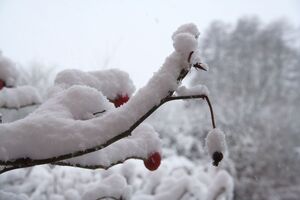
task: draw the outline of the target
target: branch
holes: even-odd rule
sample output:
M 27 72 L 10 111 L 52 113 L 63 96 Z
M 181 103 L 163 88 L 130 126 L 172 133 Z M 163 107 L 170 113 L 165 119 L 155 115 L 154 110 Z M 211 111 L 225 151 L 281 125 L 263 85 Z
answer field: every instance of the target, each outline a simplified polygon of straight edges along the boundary
M 38 106 L 42 104 L 35 103 L 31 103 L 33 104 L 22 105 L 18 107 L 10 107 L 5 105 L 1 107 L 0 108 L 0 109 L 4 108 L 2 109 L 14 110 L 18 110 L 24 108 L 34 106 Z
M 144 115 L 136 122 L 132 125 L 130 129 L 122 133 L 123 134 L 124 134 L 130 131 L 130 134 L 127 136 L 131 135 L 131 132 L 138 126 L 146 119 L 156 110 L 161 106 L 166 103 L 170 101 L 178 100 L 199 99 L 205 99 L 209 105 L 212 123 L 213 128 L 215 128 L 215 123 L 213 109 L 208 97 L 205 95 L 193 95 L 189 96 L 169 96 L 163 99 L 159 105 L 155 106 Z M 53 158 L 47 159 L 49 160 L 53 159 L 54 161 L 49 164 L 63 166 L 76 167 L 88 169 L 107 169 L 115 165 L 120 164 L 124 162 L 129 159 L 137 159 L 142 160 L 145 158 L 133 156 L 129 156 L 124 159 L 114 163 L 112 163 L 108 166 L 100 165 L 102 164 L 96 165 L 83 165 L 79 163 L 73 164 L 64 162 L 56 161 L 55 160 L 57 159 Z M 20 164 L 7 167 L 0 171 L 0 174 L 9 171 L 19 168 L 29 167 L 33 166 L 38 165 L 39 160 L 31 160 L 31 162 L 24 163 L 20 163 Z M 120 137 L 120 139 L 124 138 L 119 135 L 110 140 L 111 144 L 119 140 L 114 138 Z M 106 143 L 101 146 L 107 145 L 104 148 L 110 145 Z M 42 164 L 46 164 L 48 163 L 44 163 Z M 112 140 L 115 139 L 114 141 Z
M 122 197 L 118 198 L 111 196 L 105 196 L 103 197 L 98 198 L 95 200 L 109 199 L 118 200 L 122 200 Z
M 133 156 L 129 156 L 131 157 L 128 157 L 123 160 L 117 161 L 119 162 L 112 163 L 112 164 L 108 166 L 100 165 L 101 164 L 97 165 L 84 165 L 77 163 L 78 164 L 73 164 L 62 162 L 51 163 L 51 165 L 66 166 L 73 167 L 77 167 L 87 169 L 102 169 L 106 170 L 116 165 L 121 164 L 130 159 L 144 160 L 145 158 Z M 1 170 L 0 172 L 1 174 Z
M 132 131 L 138 126 L 146 119 L 156 110 L 162 105 L 164 104 L 169 97 L 173 95 L 174 91 L 169 91 L 169 93 L 166 97 L 161 100 L 160 104 L 154 106 L 134 123 L 131 125 L 129 129 L 115 136 L 108 140 L 103 144 L 98 145 L 84 150 L 80 150 L 75 152 L 69 153 L 55 157 L 43 159 L 42 159 L 20 158 L 12 161 L 4 161 L 0 160 L 0 165 L 7 165 L 20 166 L 19 168 L 51 163 L 54 163 L 59 161 L 68 159 L 86 154 L 97 151 L 102 149 L 123 138 L 130 136 Z M 179 82 L 186 76 L 189 71 L 189 69 L 182 69 L 179 74 L 177 81 Z
M 210 109 L 213 127 L 215 127 L 214 117 L 213 114 L 212 107 L 209 100 L 207 96 L 203 95 L 173 97 L 174 91 L 169 91 L 167 96 L 164 97 L 159 104 L 154 106 L 143 115 L 126 130 L 119 134 L 106 141 L 104 144 L 100 144 L 90 148 L 84 150 L 80 150 L 70 153 L 68 153 L 54 157 L 43 159 L 20 158 L 13 160 L 4 161 L 0 160 L 0 165 L 11 165 L 15 168 L 19 168 L 28 167 L 36 165 L 47 164 L 52 163 L 56 163 L 60 161 L 80 156 L 97 151 L 107 147 L 115 142 L 131 135 L 131 132 L 138 126 L 163 104 L 169 101 L 182 99 L 186 99 L 205 98 L 209 105 Z M 180 83 L 185 77 L 188 73 L 191 67 L 191 63 L 190 66 L 184 68 L 180 71 L 177 79 L 177 83 Z M 191 52 L 190 55 L 191 56 L 193 52 Z M 7 172 L 9 168 L 6 168 Z

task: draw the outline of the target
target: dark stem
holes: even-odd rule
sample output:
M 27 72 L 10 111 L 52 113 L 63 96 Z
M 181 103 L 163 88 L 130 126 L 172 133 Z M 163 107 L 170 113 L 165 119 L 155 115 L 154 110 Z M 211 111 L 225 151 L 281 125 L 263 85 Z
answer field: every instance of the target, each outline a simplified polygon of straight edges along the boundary
M 122 200 L 122 197 L 118 198 L 111 196 L 105 196 L 103 197 L 98 198 L 95 200 L 109 199 L 118 200 Z
M 214 115 L 213 108 L 210 101 L 208 96 L 204 95 L 193 95 L 189 96 L 173 96 L 166 99 L 166 101 L 178 100 L 191 99 L 198 99 L 200 98 L 205 99 L 209 107 L 211 117 L 212 127 L 215 128 L 216 128 L 215 120 Z
M 42 105 L 37 103 L 33 103 L 31 104 L 23 105 L 19 107 L 9 107 L 5 105 L 0 108 L 11 110 L 18 110 L 24 108 L 33 106 L 37 106 Z
M 213 128 L 216 128 L 215 120 L 214 115 L 213 108 L 209 99 L 208 96 L 205 96 L 205 98 L 208 104 L 210 111 L 212 124 Z
M 102 110 L 104 111 L 101 111 L 93 113 L 93 115 L 101 114 L 102 113 L 106 112 L 106 110 Z

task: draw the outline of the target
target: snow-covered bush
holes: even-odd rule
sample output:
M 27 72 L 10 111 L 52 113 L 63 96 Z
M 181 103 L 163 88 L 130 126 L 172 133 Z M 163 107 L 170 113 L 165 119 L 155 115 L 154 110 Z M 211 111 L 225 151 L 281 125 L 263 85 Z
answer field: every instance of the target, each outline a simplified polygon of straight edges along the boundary
M 150 170 L 156 170 L 160 165 L 162 151 L 158 135 L 151 125 L 143 123 L 157 108 L 170 101 L 185 99 L 204 99 L 208 104 L 210 111 L 213 131 L 208 135 L 207 146 L 216 167 L 222 159 L 225 152 L 225 138 L 223 133 L 216 128 L 213 111 L 208 95 L 208 89 L 201 85 L 190 88 L 181 86 L 181 82 L 192 68 L 207 70 L 208 66 L 202 63 L 199 55 L 197 39 L 199 35 L 197 28 L 194 24 L 187 24 L 178 28 L 172 37 L 175 51 L 167 57 L 161 68 L 153 76 L 146 85 L 133 94 L 135 88 L 127 73 L 115 69 L 91 72 L 84 72 L 77 70 L 66 70 L 58 74 L 55 80 L 55 84 L 49 91 L 48 98 L 39 108 L 23 119 L 10 123 L 0 124 L 0 157 L 1 173 L 21 168 L 30 167 L 37 165 L 47 164 L 69 166 L 91 169 L 106 169 L 132 158 L 143 160 L 146 167 Z M 148 197 L 143 194 L 136 199 L 178 199 L 183 197 L 187 199 L 194 196 L 219 196 L 220 189 L 228 192 L 227 197 L 232 198 L 233 185 L 229 175 L 221 171 L 215 175 L 218 180 L 227 181 L 226 186 L 214 187 L 206 185 L 213 194 L 207 194 L 201 190 L 201 180 L 196 187 L 192 184 L 194 179 L 189 177 L 191 172 L 186 175 L 182 174 L 180 179 L 172 177 L 156 181 L 156 193 L 151 189 Z M 125 199 L 129 198 L 130 190 L 122 176 L 112 175 L 102 179 L 102 183 L 88 187 L 82 198 L 91 199 L 106 197 Z M 76 192 L 71 191 L 63 197 L 74 198 L 80 198 Z M 171 192 L 163 192 L 171 183 L 175 185 Z M 60 195 L 52 195 L 50 199 L 63 199 Z M 114 189 L 106 185 L 113 185 L 118 188 Z M 17 196 L 16 198 L 26 198 L 26 196 Z M 39 187 L 44 187 L 42 183 Z
M 228 150 L 236 168 L 236 199 L 244 199 L 246 195 L 248 199 L 299 199 L 300 193 L 300 167 L 300 160 L 293 149 L 300 145 L 299 123 L 300 103 L 300 66 L 299 29 L 293 27 L 285 21 L 279 20 L 267 24 L 263 23 L 257 18 L 242 18 L 234 24 L 230 24 L 220 21 L 212 22 L 202 40 L 200 49 L 206 62 L 212 66 L 208 77 L 201 74 L 193 77 L 191 84 L 205 83 L 210 90 L 210 95 L 214 100 L 215 104 L 214 108 L 218 116 L 218 125 L 222 127 L 227 136 Z M 186 103 L 187 109 L 194 114 L 194 120 L 203 122 L 204 116 L 200 105 L 196 107 L 192 101 Z M 191 123 L 191 127 L 196 126 Z

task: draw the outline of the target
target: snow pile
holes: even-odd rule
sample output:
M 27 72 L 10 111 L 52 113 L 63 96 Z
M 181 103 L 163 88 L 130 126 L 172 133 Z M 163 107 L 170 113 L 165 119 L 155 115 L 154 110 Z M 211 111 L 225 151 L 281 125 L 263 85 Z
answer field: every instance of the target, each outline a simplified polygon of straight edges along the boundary
M 176 51 L 167 57 L 163 65 L 160 69 L 149 81 L 146 86 L 140 89 L 126 104 L 119 108 L 107 111 L 100 117 L 87 120 L 77 120 L 80 119 L 86 119 L 91 117 L 91 113 L 101 111 L 107 108 L 108 104 L 101 105 L 101 94 L 96 94 L 97 90 L 86 87 L 80 89 L 78 86 L 59 92 L 47 101 L 38 109 L 27 117 L 14 123 L 0 125 L 0 147 L 0 160 L 5 161 L 20 158 L 43 159 L 72 153 L 77 151 L 98 146 L 105 143 L 109 140 L 121 133 L 127 130 L 142 116 L 146 113 L 154 106 L 159 104 L 162 99 L 170 94 L 170 91 L 175 91 L 180 83 L 176 80 L 183 69 L 188 69 L 192 66 L 188 61 L 188 55 L 191 51 L 195 51 L 198 45 L 195 35 L 188 33 L 179 33 L 175 36 L 174 44 Z M 189 47 L 184 43 L 189 39 Z M 78 81 L 87 80 L 87 78 L 83 78 Z M 66 97 L 60 97 L 61 94 L 66 95 Z M 180 34 L 184 34 L 181 36 L 176 37 Z
M 187 24 L 182 25 L 173 33 L 172 38 L 174 41 L 176 36 L 177 35 L 183 33 L 188 33 L 192 35 L 197 39 L 199 37 L 200 33 L 198 29 L 195 24 L 191 23 L 187 23 Z
M 225 135 L 220 129 L 216 128 L 209 132 L 206 138 L 206 145 L 209 155 L 214 156 L 212 155 L 216 152 L 219 152 L 224 153 L 226 149 L 226 146 Z
M 176 92 L 178 96 L 189 96 L 200 95 L 204 95 L 208 96 L 209 95 L 209 91 L 207 87 L 204 85 L 199 85 L 201 84 L 194 86 L 190 88 L 188 88 L 184 86 L 180 86 L 176 91 Z
M 210 184 L 208 190 L 207 200 L 214 200 L 220 198 L 221 195 L 224 199 L 229 200 L 233 199 L 234 182 L 233 178 L 228 172 L 224 170 L 219 170 L 221 171 L 218 171 L 213 180 Z
M 197 44 L 198 46 L 197 40 L 194 35 L 187 33 L 181 33 L 174 36 L 173 44 L 174 48 L 177 52 L 182 54 L 185 55 L 189 55 L 189 54 L 197 49 Z
M 223 160 L 225 151 L 226 149 L 226 145 L 225 136 L 223 132 L 219 129 L 216 128 L 211 131 L 208 134 L 206 138 L 206 145 L 208 152 L 211 157 L 213 161 L 213 165 L 217 167 L 222 160 Z
M 15 63 L 14 63 L 8 58 L 4 56 L 3 55 L 0 49 L 0 80 L 3 80 L 5 83 L 5 85 L 11 87 L 16 85 L 16 81 L 18 76 Z
M 100 170 L 94 171 L 68 167 L 58 167 L 40 166 L 8 172 L 0 176 L 0 190 L 2 194 L 18 196 L 24 198 L 22 200 L 28 199 L 35 200 L 44 200 L 54 198 L 68 200 L 93 199 L 102 198 L 111 196 L 117 199 L 121 197 L 125 200 L 145 200 L 186 199 L 209 199 L 213 196 L 219 196 L 219 200 L 225 200 L 233 190 L 233 184 L 231 176 L 223 170 L 216 171 L 215 168 L 208 167 L 201 163 L 197 164 L 183 157 L 175 156 L 164 159 L 161 167 L 157 170 L 153 172 L 146 171 L 142 161 L 136 161 L 130 160 L 121 165 L 117 165 L 107 170 Z M 18 198 L 11 198 L 14 200 Z M 231 200 L 231 198 L 226 199 Z
M 3 88 L 0 92 L 0 107 L 13 108 L 17 108 L 17 109 L 22 107 L 41 103 L 41 98 L 36 89 L 30 86 L 18 86 L 20 87 L 12 88 Z
M 78 70 L 65 70 L 57 74 L 55 81 L 55 84 L 62 89 L 66 89 L 73 85 L 84 85 L 89 86 L 95 88 L 103 93 L 103 95 L 112 100 L 116 98 L 119 95 L 125 96 L 126 95 L 131 96 L 135 90 L 135 86 L 134 86 L 132 81 L 127 73 L 123 71 L 116 69 L 110 69 L 106 70 L 85 72 Z
M 123 176 L 119 175 L 120 174 L 116 174 L 108 177 L 92 185 L 91 184 L 91 189 L 90 189 L 83 195 L 82 199 L 87 200 L 94 200 L 104 198 L 125 199 L 129 199 L 130 191 L 130 187 L 128 186 L 127 185 L 126 181 Z
M 106 98 L 103 94 L 94 88 L 87 86 L 78 85 L 74 85 L 65 90 L 57 93 L 51 98 L 44 103 L 33 113 L 27 118 L 35 117 L 50 116 L 65 120 L 71 119 L 78 120 L 85 120 L 90 119 L 95 117 L 93 113 L 112 110 L 114 107 Z

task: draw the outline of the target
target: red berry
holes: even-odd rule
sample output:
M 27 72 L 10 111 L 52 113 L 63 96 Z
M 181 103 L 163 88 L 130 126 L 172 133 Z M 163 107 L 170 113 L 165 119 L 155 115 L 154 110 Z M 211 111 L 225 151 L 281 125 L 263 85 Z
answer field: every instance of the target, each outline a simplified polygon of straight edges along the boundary
M 129 99 L 128 95 L 122 96 L 123 95 L 119 95 L 113 100 L 110 101 L 113 103 L 114 103 L 115 107 L 118 107 L 122 105 L 128 101 Z
M 5 88 L 5 82 L 2 80 L 0 80 L 0 91 L 4 86 Z
M 150 155 L 145 161 L 144 159 L 144 164 L 147 169 L 151 171 L 153 171 L 157 169 L 160 165 L 161 161 L 161 157 L 159 153 L 157 152 L 155 152 L 151 154 Z

